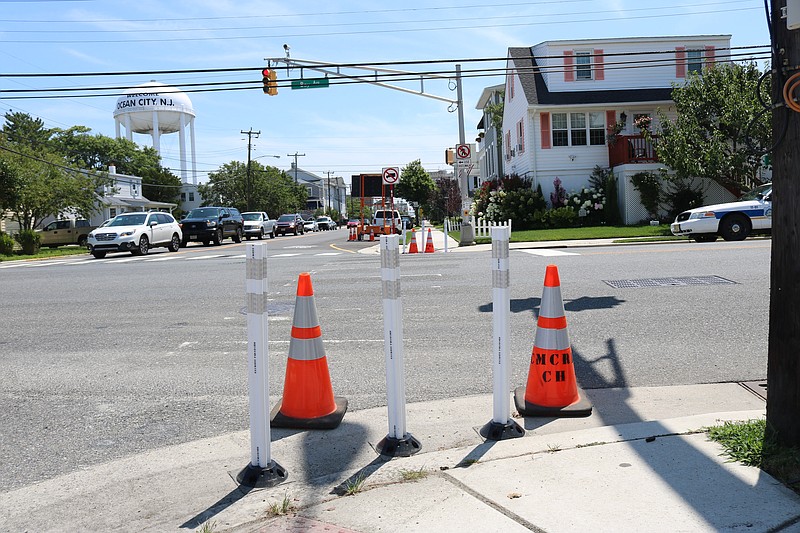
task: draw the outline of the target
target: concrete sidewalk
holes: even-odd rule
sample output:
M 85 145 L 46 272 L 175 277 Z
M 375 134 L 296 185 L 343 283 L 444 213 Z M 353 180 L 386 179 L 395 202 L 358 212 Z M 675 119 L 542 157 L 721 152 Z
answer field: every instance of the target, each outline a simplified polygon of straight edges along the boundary
M 374 448 L 388 432 L 386 408 L 349 412 L 338 429 L 327 431 L 272 430 L 272 458 L 288 471 L 288 479 L 274 488 L 241 492 L 230 476 L 249 463 L 249 431 L 244 431 L 149 452 L 75 472 L 0 495 L 0 531 L 194 531 L 206 524 L 213 531 L 356 531 L 364 533 L 382 531 L 721 531 L 800 531 L 800 497 L 758 469 L 726 461 L 719 446 L 696 431 L 724 420 L 740 420 L 764 417 L 766 402 L 749 388 L 735 383 L 687 386 L 586 390 L 595 410 L 589 418 L 518 418 L 527 431 L 525 437 L 498 442 L 484 441 L 476 431 L 492 418 L 492 396 L 484 395 L 407 405 L 407 430 L 422 443 L 422 451 L 411 457 L 386 460 Z M 287 500 L 296 510 L 289 516 L 269 516 L 269 507 Z

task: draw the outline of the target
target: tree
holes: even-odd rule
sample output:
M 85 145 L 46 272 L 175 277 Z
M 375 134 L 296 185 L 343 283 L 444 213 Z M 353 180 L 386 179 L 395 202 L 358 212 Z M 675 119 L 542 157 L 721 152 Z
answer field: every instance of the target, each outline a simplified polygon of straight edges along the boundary
M 396 196 L 403 198 L 412 203 L 418 206 L 426 206 L 435 188 L 435 184 L 433 180 L 427 172 L 422 166 L 420 160 L 415 160 L 402 169 L 400 178 L 395 190 Z
M 461 204 L 461 194 L 459 185 L 457 180 L 449 178 L 439 178 L 436 182 L 436 187 L 431 197 L 430 201 L 432 205 L 431 216 L 434 220 L 442 220 L 446 217 L 452 216 L 460 212 Z
M 83 126 L 75 126 L 65 130 L 59 129 L 54 130 L 51 142 L 52 148 L 63 155 L 71 163 L 80 168 L 102 171 L 107 170 L 109 166 L 114 165 L 118 173 L 143 177 L 145 173 L 163 171 L 158 153 L 151 147 L 140 147 L 135 143 L 124 138 L 113 138 L 100 134 L 92 135 L 90 129 Z
M 658 139 L 655 145 L 659 159 L 674 170 L 678 179 L 686 179 L 696 177 L 709 178 L 732 190 L 749 190 L 750 182 L 761 164 L 760 149 L 771 146 L 770 114 L 765 114 L 757 96 L 759 72 L 755 64 L 731 64 L 725 63 L 706 69 L 701 75 L 691 74 L 684 86 L 674 86 L 672 97 L 676 105 L 677 119 L 671 122 L 659 109 L 661 126 Z M 770 98 L 766 82 L 761 90 L 764 102 Z
M 251 161 L 251 202 L 254 210 L 265 211 L 272 216 L 278 216 L 283 213 L 296 212 L 305 208 L 307 197 L 307 189 L 299 184 L 295 184 L 292 178 L 285 172 L 273 167 L 266 167 L 255 161 Z M 246 210 L 247 200 L 247 165 L 236 160 L 223 165 L 218 171 L 209 173 L 209 180 L 207 184 L 200 184 L 197 189 L 204 200 L 203 205 L 222 205 L 235 207 L 242 211 Z
M 52 130 L 45 128 L 42 120 L 38 118 L 34 119 L 30 115 L 20 112 L 7 112 L 4 116 L 5 120 L 3 125 L 2 132 L 9 141 L 15 144 L 28 146 L 34 149 L 37 149 L 47 144 L 52 134 Z
M 34 151 L 29 147 L 18 145 L 11 147 L 0 145 L 0 207 L 11 211 L 13 219 L 19 223 L 21 230 L 34 229 L 47 217 L 69 212 L 81 217 L 88 218 L 97 208 L 95 203 L 96 197 L 94 191 L 109 181 L 105 177 L 68 168 L 60 156 L 41 148 Z
M 169 170 L 159 166 L 158 168 L 146 168 L 137 173 L 142 179 L 142 195 L 152 201 L 180 204 L 180 190 L 182 183 L 180 179 Z

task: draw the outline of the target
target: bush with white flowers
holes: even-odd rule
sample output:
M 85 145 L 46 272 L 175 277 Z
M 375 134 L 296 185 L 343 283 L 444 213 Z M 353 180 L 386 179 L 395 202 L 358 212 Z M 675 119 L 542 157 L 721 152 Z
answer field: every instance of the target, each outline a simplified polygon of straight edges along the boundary
M 605 196 L 602 190 L 593 188 L 584 188 L 578 191 L 571 191 L 568 200 L 567 205 L 571 207 L 581 215 L 580 220 L 582 225 L 592 225 L 600 223 L 604 221 L 604 210 L 606 202 Z

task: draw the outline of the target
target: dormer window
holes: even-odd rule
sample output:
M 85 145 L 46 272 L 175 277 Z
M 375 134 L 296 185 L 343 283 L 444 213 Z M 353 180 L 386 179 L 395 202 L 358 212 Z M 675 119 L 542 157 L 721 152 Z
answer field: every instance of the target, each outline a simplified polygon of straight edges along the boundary
M 686 52 L 687 56 L 687 70 L 689 73 L 693 72 L 698 74 L 702 74 L 703 64 L 703 50 L 689 50 Z
M 592 56 L 590 52 L 575 52 L 575 63 L 576 80 L 592 80 Z

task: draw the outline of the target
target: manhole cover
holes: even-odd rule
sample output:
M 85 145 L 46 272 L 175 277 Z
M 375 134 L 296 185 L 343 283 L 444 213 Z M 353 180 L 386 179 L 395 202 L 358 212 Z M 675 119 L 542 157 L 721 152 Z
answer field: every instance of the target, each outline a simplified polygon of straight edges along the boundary
M 615 288 L 634 288 L 657 287 L 686 286 L 711 285 L 723 285 L 736 284 L 736 282 L 717 276 L 690 276 L 686 277 L 670 277 L 616 280 L 602 280 L 607 284 Z
M 739 382 L 744 388 L 766 401 L 767 399 L 767 381 L 752 381 L 748 382 Z

